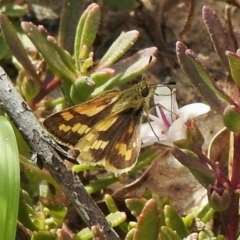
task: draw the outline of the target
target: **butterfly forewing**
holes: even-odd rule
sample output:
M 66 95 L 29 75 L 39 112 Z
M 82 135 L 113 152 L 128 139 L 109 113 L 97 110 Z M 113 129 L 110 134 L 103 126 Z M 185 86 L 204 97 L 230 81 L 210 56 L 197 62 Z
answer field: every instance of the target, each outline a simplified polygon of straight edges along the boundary
M 98 123 L 98 122 L 106 117 L 111 114 L 112 106 L 117 100 L 118 91 L 112 91 L 105 94 L 98 98 L 93 99 L 83 104 L 75 106 L 69 108 L 54 114 L 48 117 L 43 123 L 44 126 L 48 131 L 58 142 L 62 144 L 70 147 L 74 147 L 75 145 L 83 135 L 90 131 L 92 127 Z
M 135 165 L 140 149 L 141 142 L 140 135 L 140 127 L 143 110 L 147 111 L 149 106 L 149 101 L 153 94 L 153 88 L 147 81 L 143 81 L 138 84 L 121 92 L 117 91 L 110 91 L 100 96 L 85 103 L 71 107 L 62 111 L 52 115 L 45 120 L 43 125 L 58 142 L 64 145 L 78 149 L 80 153 L 78 157 L 79 162 L 86 162 L 94 165 L 99 164 L 104 166 L 110 171 L 117 173 L 121 173 L 129 171 Z

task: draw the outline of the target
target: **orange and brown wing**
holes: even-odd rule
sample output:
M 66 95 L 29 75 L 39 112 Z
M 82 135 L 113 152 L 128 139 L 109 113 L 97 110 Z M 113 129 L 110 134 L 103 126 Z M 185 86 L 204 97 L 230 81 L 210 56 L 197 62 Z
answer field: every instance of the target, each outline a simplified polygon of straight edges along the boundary
M 77 159 L 81 162 L 87 162 L 93 165 L 99 164 L 104 166 L 110 171 L 118 173 L 128 172 L 135 164 L 137 160 L 139 153 L 141 144 L 140 135 L 140 127 L 142 115 L 141 108 L 137 111 L 131 110 L 122 112 L 110 117 L 105 119 L 94 126 L 89 132 L 85 134 L 84 138 L 80 139 L 75 147 L 80 149 L 80 154 Z
M 83 104 L 77 105 L 64 110 L 54 114 L 48 117 L 43 123 L 43 125 L 47 130 L 58 142 L 62 144 L 70 147 L 74 147 L 79 140 L 83 135 L 87 133 L 99 122 L 106 118 L 111 112 L 112 107 L 118 99 L 119 92 L 113 91 L 105 94 L 97 98 L 91 100 Z

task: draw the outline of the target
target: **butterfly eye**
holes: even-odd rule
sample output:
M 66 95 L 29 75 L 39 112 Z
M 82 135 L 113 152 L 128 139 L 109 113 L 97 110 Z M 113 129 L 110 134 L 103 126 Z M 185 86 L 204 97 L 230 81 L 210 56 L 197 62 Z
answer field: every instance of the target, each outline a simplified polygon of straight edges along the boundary
M 145 98 L 146 97 L 149 95 L 149 90 L 147 86 L 145 88 L 141 89 L 141 96 Z

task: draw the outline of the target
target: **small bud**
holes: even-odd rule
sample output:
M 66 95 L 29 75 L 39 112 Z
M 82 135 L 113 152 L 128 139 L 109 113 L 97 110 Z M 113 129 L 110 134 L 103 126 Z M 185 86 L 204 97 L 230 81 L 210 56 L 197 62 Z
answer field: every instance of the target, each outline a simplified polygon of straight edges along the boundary
M 223 119 L 225 126 L 231 131 L 236 132 L 234 133 L 239 133 L 240 131 L 240 112 L 235 106 L 231 105 L 227 107 L 224 112 Z
M 227 184 L 228 183 L 225 183 L 220 186 L 213 185 L 215 186 L 210 185 L 208 188 L 208 196 L 209 202 L 212 208 L 217 211 L 222 212 L 220 211 L 225 211 L 229 208 L 231 201 L 231 193 Z
M 94 90 L 95 88 L 95 82 L 90 78 L 86 76 L 81 76 L 83 77 L 80 77 L 75 81 L 71 87 L 70 94 L 71 99 L 75 105 L 83 102 L 89 99 L 89 97 Z
M 81 64 L 81 68 L 80 70 L 82 74 L 87 73 L 89 70 L 90 69 L 92 68 L 94 63 L 93 61 L 93 57 L 89 57 L 85 59 L 84 59 Z
M 22 81 L 21 85 L 20 86 L 22 94 L 23 94 L 26 99 L 26 101 L 31 101 L 38 93 L 40 89 L 40 85 L 38 81 L 38 80 L 35 79 L 29 76 L 25 76 Z
M 194 121 L 195 120 L 188 120 L 186 123 L 187 128 L 186 129 L 186 139 L 182 139 L 174 142 L 174 145 L 178 147 L 187 149 L 191 150 L 193 148 L 190 146 L 197 146 L 201 148 L 204 142 L 204 139 L 202 135 Z

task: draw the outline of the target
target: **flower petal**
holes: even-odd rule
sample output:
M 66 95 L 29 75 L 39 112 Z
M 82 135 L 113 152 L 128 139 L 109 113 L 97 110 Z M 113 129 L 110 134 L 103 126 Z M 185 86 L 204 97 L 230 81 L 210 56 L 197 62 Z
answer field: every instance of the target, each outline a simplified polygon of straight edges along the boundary
M 208 105 L 201 103 L 193 103 L 184 106 L 178 110 L 179 115 L 183 120 L 185 122 L 189 119 L 191 119 L 195 117 L 206 113 L 210 111 L 210 107 Z
M 163 141 L 167 139 L 167 134 L 166 136 L 167 131 L 166 130 L 161 128 L 159 124 L 155 122 L 149 122 L 141 124 L 141 135 L 140 133 L 142 143 L 142 147 L 145 147 L 151 145 L 156 142 L 161 141 Z
M 177 117 L 178 115 L 178 105 L 176 99 L 176 89 L 171 90 L 169 87 L 164 86 L 162 87 L 158 87 L 155 91 L 154 99 L 154 103 L 157 105 L 159 105 L 159 107 L 156 107 L 156 112 L 159 118 L 161 118 L 163 117 L 159 109 L 160 107 L 163 113 L 164 111 L 164 119 L 165 117 L 170 125 Z
M 178 140 L 185 139 L 186 139 L 186 135 L 187 125 L 186 127 L 185 123 L 182 118 L 181 118 L 177 119 L 177 120 L 173 122 L 168 131 L 168 140 L 172 142 L 174 142 Z

